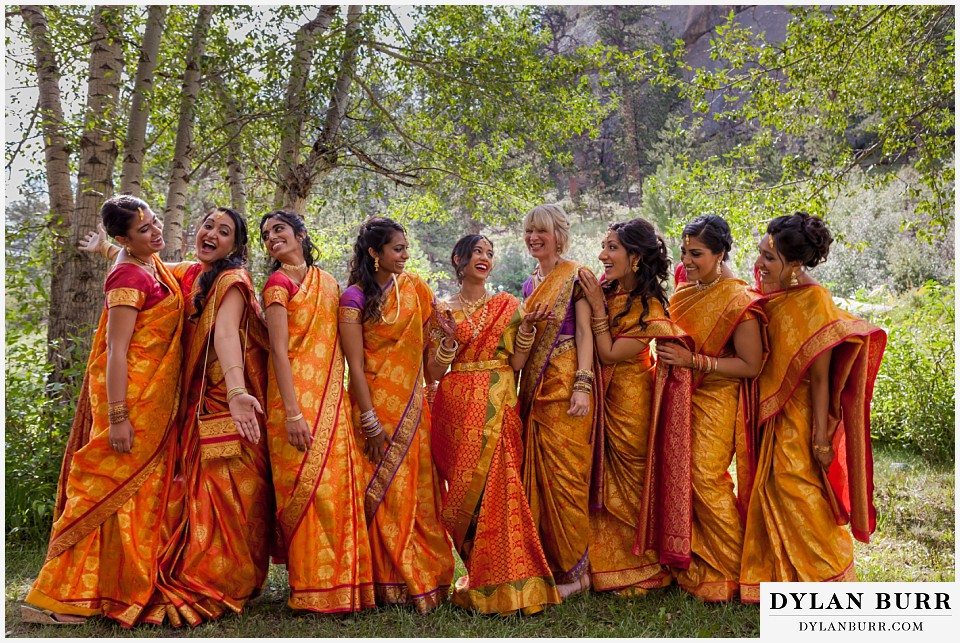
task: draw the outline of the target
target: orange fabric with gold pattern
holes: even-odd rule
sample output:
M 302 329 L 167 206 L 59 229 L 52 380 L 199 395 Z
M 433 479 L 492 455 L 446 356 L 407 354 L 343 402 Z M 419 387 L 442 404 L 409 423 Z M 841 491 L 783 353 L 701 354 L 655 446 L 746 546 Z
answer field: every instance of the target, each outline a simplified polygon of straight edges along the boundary
M 168 495 L 176 445 L 175 420 L 179 401 L 182 354 L 183 299 L 173 276 L 160 261 L 156 261 L 157 276 L 169 294 L 155 305 L 138 313 L 127 353 L 128 376 L 126 402 L 135 437 L 131 454 L 118 454 L 110 448 L 106 385 L 106 347 L 107 309 L 102 312 L 87 365 L 87 370 L 61 473 L 55 519 L 45 563 L 26 599 L 29 604 L 63 614 L 107 616 L 128 628 L 142 621 L 144 606 L 153 594 L 156 580 L 155 560 L 161 543 L 158 533 Z
M 384 295 L 382 318 L 363 322 L 364 372 L 378 417 L 391 442 L 381 462 L 374 466 L 364 459 L 366 485 L 364 507 L 372 551 L 375 589 L 378 604 L 410 604 L 423 614 L 447 598 L 454 568 L 451 545 L 440 523 L 439 481 L 433 462 L 430 445 L 430 412 L 424 398 L 423 354 L 428 341 L 428 329 L 433 313 L 434 297 L 425 281 L 410 273 L 403 273 Z M 353 426 L 359 426 L 360 409 L 351 397 Z M 341 304 L 340 317 L 344 315 L 345 307 Z
M 339 286 L 332 276 L 313 266 L 293 294 L 287 277 L 274 272 L 264 288 L 264 305 L 282 305 L 288 312 L 288 352 L 300 410 L 315 439 L 310 449 L 303 453 L 289 443 L 285 410 L 272 362 L 268 369 L 267 398 L 267 435 L 279 525 L 284 537 L 290 594 L 288 604 L 292 609 L 329 613 L 355 611 L 375 607 L 371 554 L 363 510 L 364 487 L 363 461 L 350 418 L 350 407 L 344 389 L 345 364 L 337 330 Z
M 836 307 L 827 289 L 815 284 L 771 293 L 766 300 L 772 355 L 760 376 L 760 443 L 756 477 L 747 516 L 740 591 L 745 601 L 758 602 L 760 581 L 855 581 L 852 537 L 844 525 L 849 524 L 855 537 L 867 543 L 876 526 L 873 499 L 872 456 L 869 427 L 870 401 L 887 339 L 883 330 Z M 831 350 L 828 421 L 836 429 L 832 440 L 835 457 L 828 472 L 822 469 L 812 454 L 813 411 L 809 369 L 816 357 Z
M 246 304 L 239 328 L 241 346 L 245 345 L 244 372 L 246 390 L 264 405 L 266 377 L 266 334 L 250 276 L 243 268 L 223 271 L 211 287 L 199 319 L 188 321 L 184 332 L 185 354 L 185 398 L 180 412 L 179 463 L 180 471 L 168 504 L 167 539 L 159 563 L 158 594 L 150 607 L 147 622 L 159 624 L 167 617 L 172 625 L 196 625 L 231 612 L 240 613 L 246 601 L 258 594 L 266 577 L 274 529 L 274 512 L 266 440 L 261 426 L 261 441 L 255 445 L 242 438 L 240 457 L 201 460 L 197 416 L 202 381 L 205 377 L 202 415 L 229 410 L 223 374 L 211 340 L 209 364 L 204 368 L 208 337 L 213 331 L 219 306 L 229 288 L 239 288 Z M 192 300 L 187 305 L 188 316 L 195 311 Z
M 560 602 L 522 486 L 520 470 L 523 456 L 514 372 L 507 362 L 514 349 L 516 330 L 520 323 L 519 300 L 508 293 L 499 293 L 468 319 L 463 311 L 454 311 L 459 348 L 450 371 L 441 379 L 433 408 L 433 452 L 439 473 L 447 484 L 441 486 L 443 525 L 451 535 L 468 572 L 456 582 L 453 603 L 485 613 L 499 613 Z

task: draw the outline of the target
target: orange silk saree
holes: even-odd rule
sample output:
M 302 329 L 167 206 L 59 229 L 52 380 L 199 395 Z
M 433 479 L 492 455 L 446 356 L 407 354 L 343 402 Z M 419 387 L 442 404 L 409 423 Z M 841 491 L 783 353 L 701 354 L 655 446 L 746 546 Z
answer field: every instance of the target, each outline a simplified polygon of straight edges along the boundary
M 441 487 L 441 519 L 469 573 L 457 580 L 453 597 L 454 604 L 485 613 L 503 613 L 560 602 L 523 489 L 520 471 L 523 453 L 517 404 L 515 375 L 508 362 L 521 318 L 519 301 L 508 293 L 498 293 L 468 319 L 463 311 L 455 311 L 459 349 L 449 372 L 441 378 L 433 407 L 433 453 L 441 478 L 447 483 Z
M 612 339 L 631 338 L 648 344 L 637 356 L 617 363 L 602 366 L 600 376 L 603 395 L 603 420 L 595 441 L 591 496 L 590 533 L 590 574 L 593 588 L 599 591 L 616 590 L 631 587 L 647 589 L 666 586 L 671 582 L 670 570 L 661 564 L 658 550 L 644 546 L 637 554 L 633 553 L 641 510 L 641 494 L 646 476 L 651 422 L 654 418 L 653 405 L 657 388 L 655 384 L 655 366 L 648 343 L 654 339 L 681 339 L 685 333 L 668 318 L 660 302 L 649 298 L 649 311 L 644 319 L 646 326 L 641 328 L 642 301 L 636 300 L 628 313 L 614 323 L 614 318 L 624 310 L 629 296 L 623 292 L 606 294 Z M 660 381 L 661 396 L 664 381 Z
M 156 554 L 161 544 L 158 532 L 165 507 L 176 444 L 176 413 L 180 399 L 181 343 L 184 301 L 174 275 L 158 260 L 154 260 L 158 279 L 170 293 L 157 304 L 138 313 L 127 353 L 128 376 L 126 401 L 135 436 L 132 453 L 119 455 L 110 448 L 106 390 L 107 332 L 107 308 L 103 310 L 94 340 L 62 467 L 54 522 L 45 563 L 25 601 L 56 613 L 86 616 L 101 615 L 118 621 L 125 628 L 139 623 L 156 584 Z M 135 305 L 139 291 L 121 288 L 107 292 L 108 305 Z
M 730 601 L 738 595 L 743 531 L 742 518 L 751 481 L 746 434 L 755 384 L 712 373 L 706 374 L 692 372 L 693 388 L 691 399 L 691 437 L 688 454 L 681 455 L 690 462 L 690 483 L 689 504 L 675 506 L 672 513 L 691 516 L 689 550 L 689 559 L 671 562 L 677 581 L 685 590 L 704 601 Z M 734 354 L 732 337 L 738 323 L 751 319 L 763 320 L 759 295 L 749 290 L 744 282 L 737 279 L 723 279 L 702 291 L 693 283 L 680 284 L 670 301 L 670 318 L 691 337 L 696 352 L 717 357 L 728 357 Z M 737 459 L 738 487 L 742 495 L 739 502 L 728 470 L 736 453 Z
M 314 441 L 310 449 L 303 453 L 289 443 L 285 409 L 272 363 L 268 369 L 267 398 L 267 435 L 278 517 L 285 544 L 290 593 L 288 604 L 291 608 L 327 613 L 356 611 L 375 606 L 371 553 L 363 510 L 364 481 L 362 454 L 357 445 L 344 388 L 345 365 L 338 334 L 339 285 L 328 273 L 312 266 L 294 294 L 271 276 L 263 293 L 264 307 L 280 304 L 288 311 L 289 353 L 294 385 L 305 421 L 312 431 Z
M 524 487 L 550 568 L 557 584 L 577 582 L 588 569 L 588 548 L 590 539 L 588 511 L 593 430 L 598 420 L 598 406 L 592 402 L 592 412 L 583 418 L 567 415 L 575 374 L 578 368 L 576 348 L 573 333 L 561 335 L 560 330 L 568 312 L 574 305 L 574 289 L 580 264 L 567 260 L 556 266 L 538 286 L 530 292 L 530 280 L 524 286 L 529 293 L 523 306 L 529 311 L 538 304 L 545 304 L 555 313 L 553 319 L 538 323 L 534 344 L 521 376 L 519 402 L 524 444 L 523 479 Z
M 265 436 L 256 446 L 238 437 L 241 455 L 201 460 L 197 407 L 203 402 L 201 414 L 228 411 L 224 376 L 211 339 L 210 362 L 205 366 L 208 338 L 213 331 L 221 300 L 230 287 L 239 288 L 247 304 L 239 328 L 240 341 L 245 347 L 244 371 L 247 390 L 263 404 L 266 379 L 266 338 L 253 285 L 245 268 L 222 271 L 210 291 L 199 319 L 185 322 L 184 402 L 181 406 L 178 469 L 168 509 L 168 538 L 159 561 L 159 593 L 146 621 L 159 624 L 167 617 L 174 626 L 199 624 L 204 620 L 213 620 L 229 612 L 241 612 L 246 601 L 258 594 L 267 574 L 274 527 L 273 497 Z M 187 272 L 187 279 L 197 276 L 198 268 Z M 187 305 L 188 315 L 195 310 L 191 302 Z M 186 279 L 183 285 L 188 292 L 191 284 Z M 201 380 L 206 380 L 201 400 Z
M 760 391 L 757 473 L 747 515 L 740 590 L 744 601 L 758 602 L 760 581 L 855 581 L 852 537 L 844 525 L 849 524 L 855 538 L 867 542 L 875 527 L 869 414 L 872 394 L 887 338 L 883 330 L 838 308 L 825 287 L 810 284 L 769 294 L 765 303 L 772 356 L 758 379 Z M 823 470 L 812 454 L 813 413 L 809 368 L 817 356 L 831 349 L 828 422 L 837 427 L 833 436 L 834 459 L 828 471 Z
M 385 294 L 382 319 L 362 321 L 365 374 L 376 413 L 391 441 L 383 459 L 375 466 L 364 460 L 366 485 L 364 507 L 373 558 L 374 585 L 378 604 L 411 604 L 421 613 L 429 611 L 446 599 L 454 570 L 452 547 L 441 525 L 439 482 L 430 449 L 431 420 L 424 393 L 423 354 L 428 341 L 428 326 L 433 315 L 434 297 L 425 281 L 410 273 L 403 273 Z M 344 299 L 359 290 L 351 285 L 341 299 L 340 322 L 361 323 L 361 309 L 343 305 Z M 351 399 L 354 425 L 359 426 L 359 406 Z

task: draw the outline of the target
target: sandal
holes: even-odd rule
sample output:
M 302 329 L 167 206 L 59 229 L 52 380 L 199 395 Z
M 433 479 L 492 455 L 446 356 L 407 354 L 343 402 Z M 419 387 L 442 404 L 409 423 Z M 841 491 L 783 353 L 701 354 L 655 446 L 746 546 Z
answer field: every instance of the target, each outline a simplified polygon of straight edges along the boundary
M 22 622 L 27 623 L 47 625 L 80 625 L 86 622 L 86 617 L 58 613 L 31 605 L 25 603 L 21 605 L 21 616 Z

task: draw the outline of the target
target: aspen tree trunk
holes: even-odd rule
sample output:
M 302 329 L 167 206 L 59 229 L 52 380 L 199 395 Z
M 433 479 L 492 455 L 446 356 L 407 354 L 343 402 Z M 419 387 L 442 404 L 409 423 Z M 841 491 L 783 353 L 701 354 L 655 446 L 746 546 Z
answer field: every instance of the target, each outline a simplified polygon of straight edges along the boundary
M 281 178 L 280 186 L 283 190 L 282 207 L 302 215 L 305 213 L 307 198 L 319 177 L 330 172 L 339 163 L 339 150 L 336 142 L 347 107 L 361 35 L 360 21 L 363 11 L 363 6 L 349 5 L 346 33 L 338 77 L 331 94 L 322 131 L 304 161 L 289 169 Z
M 157 65 L 161 36 L 164 26 L 167 7 L 160 5 L 151 5 L 148 10 L 146 25 L 133 91 L 126 139 L 124 143 L 124 150 L 119 193 L 141 196 L 146 130 L 149 111 L 147 104 L 152 92 L 154 83 L 153 76 Z
M 276 209 L 287 207 L 287 189 L 285 185 L 296 172 L 299 164 L 302 130 L 302 124 L 307 118 L 306 112 L 309 106 L 304 101 L 305 89 L 310 76 L 316 44 L 320 36 L 328 30 L 333 19 L 339 10 L 338 5 L 326 5 L 321 7 L 317 17 L 299 28 L 295 37 L 294 47 L 285 99 L 285 111 L 280 124 L 281 132 L 278 173 L 280 178 L 275 194 L 274 203 Z M 306 199 L 295 211 L 302 214 Z
M 240 138 L 241 132 L 240 115 L 235 102 L 220 76 L 215 74 L 212 78 L 217 93 L 224 110 L 225 122 L 228 139 L 225 162 L 226 170 L 226 178 L 229 186 L 231 198 L 231 207 L 246 219 L 246 196 L 245 175 L 242 160 L 242 152 Z
M 194 150 L 192 137 L 196 103 L 200 92 L 201 63 L 206 41 L 207 33 L 216 5 L 201 5 L 193 32 L 186 62 L 181 93 L 180 107 L 172 168 L 164 214 L 164 239 L 166 246 L 161 255 L 165 261 L 179 261 L 183 259 L 184 241 L 184 223 L 188 183 L 190 179 L 191 163 Z
M 108 267 L 101 257 L 79 252 L 76 247 L 81 237 L 97 227 L 101 203 L 113 193 L 113 170 L 118 154 L 115 121 L 123 67 L 120 34 L 124 10 L 123 6 L 98 6 L 93 9 L 94 35 L 90 58 L 83 132 L 80 141 L 79 171 L 74 214 L 71 222 L 69 236 L 58 250 L 54 274 L 51 281 L 51 304 L 48 326 L 49 361 L 54 365 L 53 381 L 64 381 L 63 370 L 70 360 L 84 360 L 89 347 L 93 327 L 97 322 L 102 306 L 104 277 Z M 68 342 L 75 337 L 76 349 L 71 357 L 67 354 Z

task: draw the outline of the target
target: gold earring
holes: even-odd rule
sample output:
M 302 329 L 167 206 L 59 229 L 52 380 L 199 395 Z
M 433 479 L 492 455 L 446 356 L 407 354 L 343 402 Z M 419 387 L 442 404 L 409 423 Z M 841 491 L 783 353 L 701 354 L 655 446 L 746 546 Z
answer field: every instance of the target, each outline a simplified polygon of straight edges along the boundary
M 377 272 L 379 271 L 379 259 L 378 257 L 374 257 L 374 271 Z
M 632 270 L 633 272 L 637 272 L 639 267 L 639 259 L 634 260 L 634 261 L 632 265 Z
M 722 267 L 722 260 L 716 264 L 716 273 L 717 277 L 721 277 Z
M 799 280 L 797 276 L 797 272 L 793 272 L 790 277 L 789 284 L 790 287 L 794 287 L 799 285 Z

